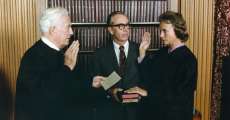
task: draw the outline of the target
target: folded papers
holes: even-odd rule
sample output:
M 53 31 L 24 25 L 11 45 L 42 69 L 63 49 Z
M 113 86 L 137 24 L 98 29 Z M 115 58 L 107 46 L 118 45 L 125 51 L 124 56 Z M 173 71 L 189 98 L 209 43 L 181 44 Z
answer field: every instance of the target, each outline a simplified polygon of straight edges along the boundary
M 121 78 L 115 71 L 113 72 L 104 80 L 103 79 L 102 86 L 104 89 L 104 90 L 108 90 L 110 88 L 122 79 Z

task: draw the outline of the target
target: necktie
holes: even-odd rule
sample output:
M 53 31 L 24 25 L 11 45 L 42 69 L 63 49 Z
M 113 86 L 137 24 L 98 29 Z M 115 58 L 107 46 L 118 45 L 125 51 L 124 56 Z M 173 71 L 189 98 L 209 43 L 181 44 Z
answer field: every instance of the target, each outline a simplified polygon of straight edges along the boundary
M 123 76 L 125 72 L 125 62 L 126 58 L 124 50 L 124 46 L 120 46 L 119 49 L 120 49 L 119 62 L 119 71 L 121 76 Z

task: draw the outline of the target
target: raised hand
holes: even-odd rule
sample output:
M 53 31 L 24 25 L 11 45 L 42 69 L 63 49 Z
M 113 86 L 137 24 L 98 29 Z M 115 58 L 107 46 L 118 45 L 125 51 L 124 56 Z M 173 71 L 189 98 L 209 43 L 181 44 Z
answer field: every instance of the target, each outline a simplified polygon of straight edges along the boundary
M 68 49 L 67 49 L 64 55 L 65 59 L 64 57 L 64 64 L 70 68 L 72 71 L 76 65 L 77 61 L 78 54 L 79 50 L 79 47 L 80 45 L 78 40 L 75 41 L 74 40 Z
M 151 42 L 151 34 L 149 32 L 145 32 L 142 38 L 142 40 L 139 48 L 139 52 L 140 56 L 138 56 L 143 58 L 145 55 L 146 51 L 149 47 Z

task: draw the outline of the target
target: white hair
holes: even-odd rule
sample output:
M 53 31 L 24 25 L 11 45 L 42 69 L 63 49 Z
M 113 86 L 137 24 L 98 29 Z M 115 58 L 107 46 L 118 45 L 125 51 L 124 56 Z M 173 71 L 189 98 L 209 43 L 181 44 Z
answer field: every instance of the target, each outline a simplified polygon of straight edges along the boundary
M 40 19 L 40 28 L 41 32 L 48 32 L 48 31 L 51 26 L 55 26 L 60 18 L 60 17 L 64 16 L 68 16 L 69 14 L 67 10 L 64 8 L 58 7 L 56 8 L 49 8 L 44 11 Z

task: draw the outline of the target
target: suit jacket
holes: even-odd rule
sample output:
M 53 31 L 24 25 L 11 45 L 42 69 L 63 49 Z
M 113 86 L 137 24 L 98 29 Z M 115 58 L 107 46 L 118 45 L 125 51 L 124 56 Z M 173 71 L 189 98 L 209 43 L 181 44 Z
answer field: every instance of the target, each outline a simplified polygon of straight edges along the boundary
M 64 58 L 62 53 L 53 49 L 49 47 L 40 40 L 34 44 L 24 55 L 22 59 L 19 71 L 17 80 L 16 93 L 16 120 L 53 120 L 53 119 L 57 120 L 65 118 L 65 113 L 66 108 L 64 103 L 68 103 L 68 96 L 65 96 L 68 91 L 68 87 L 71 82 L 72 78 L 72 72 L 68 67 L 64 65 Z
M 145 82 L 143 83 L 148 92 L 148 96 L 145 102 L 144 113 L 149 113 L 142 116 L 146 117 L 153 117 L 160 120 L 192 120 L 193 101 L 194 97 L 194 91 L 196 87 L 197 75 L 197 60 L 193 54 L 185 45 L 176 49 L 170 53 L 168 53 L 168 47 L 165 47 L 150 56 L 145 58 L 140 65 L 141 77 Z
M 95 95 L 96 115 L 96 119 L 101 120 L 101 119 L 108 120 L 106 119 L 115 120 L 135 120 L 136 104 L 124 104 L 116 102 L 112 96 L 106 91 L 101 88 L 99 89 L 95 89 L 94 91 Z M 114 70 L 115 71 L 119 74 L 118 68 L 119 68 L 117 60 L 114 49 L 113 43 L 111 42 L 105 47 L 103 47 L 96 50 L 95 56 L 95 60 L 94 69 L 92 75 L 93 76 L 99 75 L 103 76 L 107 76 L 111 74 Z M 137 45 L 133 42 L 129 42 L 129 46 L 128 55 L 126 59 L 126 63 L 125 72 L 124 76 L 122 76 L 122 80 L 113 87 L 118 87 L 120 88 L 127 89 L 138 85 L 139 81 L 139 76 L 137 58 L 139 54 L 138 50 L 139 50 Z

